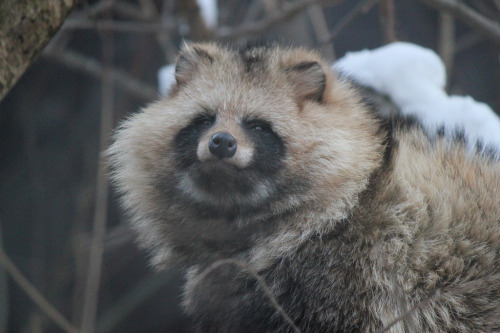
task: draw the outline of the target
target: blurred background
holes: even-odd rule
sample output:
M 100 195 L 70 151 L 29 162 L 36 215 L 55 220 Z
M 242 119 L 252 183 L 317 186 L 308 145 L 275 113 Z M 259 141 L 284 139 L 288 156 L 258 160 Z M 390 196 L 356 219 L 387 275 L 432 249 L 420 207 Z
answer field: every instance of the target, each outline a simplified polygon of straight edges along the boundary
M 500 35 L 486 33 L 480 23 L 500 22 L 500 0 L 473 0 L 460 2 L 480 21 L 467 20 L 467 14 L 456 13 L 456 18 L 446 10 L 446 4 L 455 1 L 375 0 L 336 0 L 324 1 L 302 0 L 222 0 L 214 1 L 176 0 L 89 0 L 76 7 L 47 47 L 0 104 L 0 243 L 19 270 L 48 301 L 80 332 L 189 332 L 189 324 L 179 308 L 182 277 L 175 268 L 156 274 L 147 264 L 147 256 L 137 248 L 125 217 L 120 211 L 116 195 L 108 183 L 100 153 L 108 145 L 112 128 L 122 119 L 159 97 L 157 75 L 162 66 L 173 63 L 182 40 L 215 40 L 227 43 L 244 43 L 253 39 L 275 40 L 318 49 L 331 62 L 348 52 L 374 48 L 396 40 L 412 42 L 434 50 L 442 56 L 448 71 L 448 93 L 468 95 L 491 106 L 496 112 L 500 111 Z M 64 331 L 0 268 L 0 332 L 60 332 Z

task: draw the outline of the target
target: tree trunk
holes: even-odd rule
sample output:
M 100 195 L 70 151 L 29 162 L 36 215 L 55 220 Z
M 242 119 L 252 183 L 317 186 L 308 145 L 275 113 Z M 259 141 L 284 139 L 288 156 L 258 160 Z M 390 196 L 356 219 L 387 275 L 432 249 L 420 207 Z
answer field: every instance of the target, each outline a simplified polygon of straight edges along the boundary
M 51 38 L 57 31 L 66 17 L 74 6 L 80 0 L 0 0 L 0 100 L 5 96 L 10 89 L 17 81 Z

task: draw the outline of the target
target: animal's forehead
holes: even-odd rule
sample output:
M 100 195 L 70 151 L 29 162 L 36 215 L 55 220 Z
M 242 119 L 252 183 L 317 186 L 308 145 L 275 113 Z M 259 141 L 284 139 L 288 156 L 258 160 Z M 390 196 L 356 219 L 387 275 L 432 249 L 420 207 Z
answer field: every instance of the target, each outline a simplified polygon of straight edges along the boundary
M 244 119 L 253 118 L 266 118 L 270 116 L 278 116 L 284 113 L 289 113 L 297 108 L 297 106 L 292 96 L 285 91 L 267 86 L 263 85 L 257 85 L 246 82 L 227 82 L 227 84 L 218 85 L 214 84 L 200 91 L 200 95 L 196 102 L 199 109 L 204 109 L 215 114 L 219 117 Z

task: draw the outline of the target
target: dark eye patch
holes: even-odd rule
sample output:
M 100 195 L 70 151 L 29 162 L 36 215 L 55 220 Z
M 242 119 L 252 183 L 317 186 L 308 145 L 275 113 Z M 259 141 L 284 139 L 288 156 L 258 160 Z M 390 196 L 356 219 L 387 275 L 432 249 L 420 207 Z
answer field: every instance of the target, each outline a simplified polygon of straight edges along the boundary
M 244 120 L 242 124 L 245 129 L 254 143 L 255 149 L 254 163 L 252 164 L 252 168 L 259 170 L 264 174 L 270 176 L 276 172 L 281 168 L 283 159 L 285 152 L 285 147 L 281 138 L 274 132 L 270 123 L 264 120 L 257 119 Z
M 189 166 L 197 160 L 197 148 L 200 137 L 204 132 L 215 124 L 216 120 L 216 116 L 212 113 L 208 112 L 204 112 L 195 118 L 185 127 L 179 131 L 174 140 L 176 159 L 179 163 L 181 168 Z
M 215 115 L 208 113 L 200 115 L 194 119 L 191 123 L 192 124 L 202 128 L 211 126 L 215 123 L 216 119 Z

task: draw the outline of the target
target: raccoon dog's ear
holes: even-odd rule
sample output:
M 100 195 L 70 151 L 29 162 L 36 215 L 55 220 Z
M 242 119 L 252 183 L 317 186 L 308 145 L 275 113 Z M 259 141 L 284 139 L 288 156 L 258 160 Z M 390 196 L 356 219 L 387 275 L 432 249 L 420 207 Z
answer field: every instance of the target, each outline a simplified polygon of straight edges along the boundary
M 299 102 L 308 99 L 318 102 L 322 101 L 324 90 L 325 92 L 326 80 L 326 76 L 324 70 L 318 62 L 314 61 L 305 61 L 287 68 L 286 69 L 288 76 L 294 87 L 296 96 Z
M 175 78 L 178 85 L 184 84 L 191 80 L 194 74 L 197 70 L 199 65 L 203 62 L 212 63 L 214 59 L 209 53 L 200 46 L 195 44 L 185 44 L 180 53 L 176 64 L 175 71 Z

